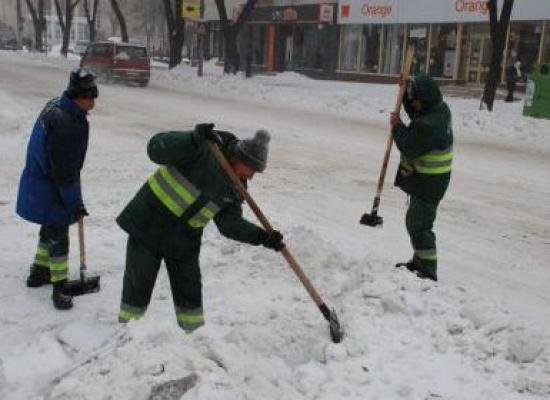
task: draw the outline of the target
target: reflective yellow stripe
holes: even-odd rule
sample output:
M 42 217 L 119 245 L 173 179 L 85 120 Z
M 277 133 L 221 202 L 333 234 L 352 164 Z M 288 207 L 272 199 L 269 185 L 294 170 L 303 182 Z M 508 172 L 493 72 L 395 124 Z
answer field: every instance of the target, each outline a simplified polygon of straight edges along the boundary
M 157 181 L 154 175 L 149 178 L 148 183 L 153 192 L 166 207 L 174 214 L 179 217 L 184 213 L 181 207 L 162 189 Z
M 437 254 L 436 249 L 426 249 L 424 250 L 415 250 L 415 256 L 419 258 L 419 259 L 428 260 L 437 260 Z
M 128 305 L 124 303 L 121 303 L 120 307 L 119 316 L 119 321 L 127 322 L 128 321 L 134 319 L 136 320 L 142 318 L 145 313 L 146 307 L 142 308 L 143 307 L 136 307 Z
M 49 267 L 49 251 L 48 246 L 42 243 L 39 243 L 35 257 L 34 264 L 37 265 L 45 267 Z
M 417 172 L 425 174 L 442 174 L 450 172 L 452 163 L 453 155 L 452 149 L 447 149 L 445 150 L 436 150 L 423 155 L 417 158 L 413 162 L 414 166 Z
M 49 261 L 50 269 L 53 271 L 60 271 L 67 270 L 68 268 L 68 261 L 67 257 L 56 257 L 54 258 L 50 258 L 50 263 Z
M 161 174 L 166 181 L 174 190 L 188 205 L 194 202 L 197 199 L 193 195 L 174 178 L 165 166 L 158 168 Z
M 185 309 L 180 307 L 176 307 L 176 315 L 179 326 L 183 329 L 187 331 L 192 331 L 196 329 L 204 324 L 204 317 L 202 308 L 200 307 L 193 309 Z
M 180 173 L 175 167 L 169 166 L 161 166 L 154 175 L 149 178 L 149 186 L 158 199 L 176 216 L 180 217 L 191 204 L 193 204 L 200 195 L 200 191 Z
M 214 202 L 210 201 L 196 214 L 191 218 L 190 218 L 188 222 L 191 227 L 199 229 L 200 228 L 204 228 L 215 215 L 219 212 L 220 208 Z
M 136 320 L 141 319 L 143 316 L 143 314 L 140 314 L 131 312 L 124 310 L 120 310 L 119 315 L 119 319 L 126 320 L 124 321 L 129 321 L 133 319 Z

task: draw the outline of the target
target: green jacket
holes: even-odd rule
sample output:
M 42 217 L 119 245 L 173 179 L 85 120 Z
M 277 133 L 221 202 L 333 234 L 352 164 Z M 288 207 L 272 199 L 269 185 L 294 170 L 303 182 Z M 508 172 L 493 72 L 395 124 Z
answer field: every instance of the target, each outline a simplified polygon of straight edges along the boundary
M 411 119 L 409 126 L 402 124 L 395 125 L 392 131 L 396 145 L 401 153 L 401 161 L 394 184 L 399 187 L 407 193 L 435 203 L 439 202 L 443 197 L 449 184 L 451 172 L 453 136 L 451 114 L 449 107 L 442 99 L 442 95 L 436 82 L 426 75 L 420 75 L 415 78 L 414 85 L 415 98 L 422 102 L 423 108 L 421 112 L 416 113 L 412 107 L 412 100 L 405 97 L 403 102 L 405 110 Z
M 234 188 L 230 179 L 214 157 L 204 140 L 191 131 L 170 131 L 156 134 L 149 142 L 147 150 L 150 159 L 161 167 L 151 176 L 117 218 L 117 222 L 122 229 L 151 249 L 160 249 L 166 256 L 183 257 L 190 251 L 199 251 L 203 229 L 210 219 L 214 220 L 221 234 L 231 239 L 255 245 L 262 244 L 266 234 L 263 229 L 244 219 L 242 215 L 242 199 Z M 228 157 L 239 140 L 230 133 L 218 131 L 223 141 L 222 152 Z

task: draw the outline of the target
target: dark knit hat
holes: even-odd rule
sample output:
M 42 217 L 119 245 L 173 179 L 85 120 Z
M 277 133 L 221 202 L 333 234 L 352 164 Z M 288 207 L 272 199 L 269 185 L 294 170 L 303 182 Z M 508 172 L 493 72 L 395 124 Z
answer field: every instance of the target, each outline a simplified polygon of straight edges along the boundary
M 98 90 L 97 86 L 95 82 L 95 75 L 86 69 L 80 68 L 72 71 L 70 75 L 70 80 L 67 89 L 67 95 L 71 98 L 98 98 Z
M 254 138 L 240 140 L 237 144 L 235 150 L 235 157 L 245 164 L 252 168 L 257 172 L 263 172 L 266 168 L 270 135 L 266 130 L 261 129 L 261 130 L 256 131 Z

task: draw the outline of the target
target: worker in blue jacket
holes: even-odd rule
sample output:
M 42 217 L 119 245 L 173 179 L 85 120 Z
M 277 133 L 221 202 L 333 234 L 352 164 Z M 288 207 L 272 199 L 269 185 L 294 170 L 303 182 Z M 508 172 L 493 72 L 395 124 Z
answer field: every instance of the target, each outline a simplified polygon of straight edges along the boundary
M 52 302 L 56 308 L 64 310 L 72 308 L 72 297 L 63 293 L 64 285 L 68 278 L 68 255 L 69 247 L 68 232 L 69 226 L 84 216 L 88 216 L 82 197 L 80 181 L 80 172 L 83 166 L 87 150 L 89 130 L 87 114 L 94 107 L 98 92 L 94 75 L 83 69 L 78 69 L 71 72 L 68 86 L 61 97 L 50 100 L 40 114 L 35 124 L 28 144 L 26 162 L 20 181 L 17 203 L 17 213 L 26 220 L 41 225 L 37 252 L 27 280 L 27 287 L 38 287 L 49 283 L 53 284 Z

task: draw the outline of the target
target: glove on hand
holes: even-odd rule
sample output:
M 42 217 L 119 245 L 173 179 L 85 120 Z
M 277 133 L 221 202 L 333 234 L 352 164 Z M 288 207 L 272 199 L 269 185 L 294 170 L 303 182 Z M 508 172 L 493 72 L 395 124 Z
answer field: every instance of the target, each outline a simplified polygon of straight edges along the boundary
M 286 246 L 283 242 L 283 236 L 279 231 L 275 230 L 274 229 L 271 233 L 265 232 L 267 236 L 266 237 L 262 243 L 264 247 L 277 251 L 283 250 L 282 249 Z
M 202 123 L 195 126 L 195 131 L 203 140 L 207 140 L 212 142 L 220 146 L 222 145 L 222 141 L 219 135 L 215 133 L 213 129 L 215 125 L 212 123 Z

